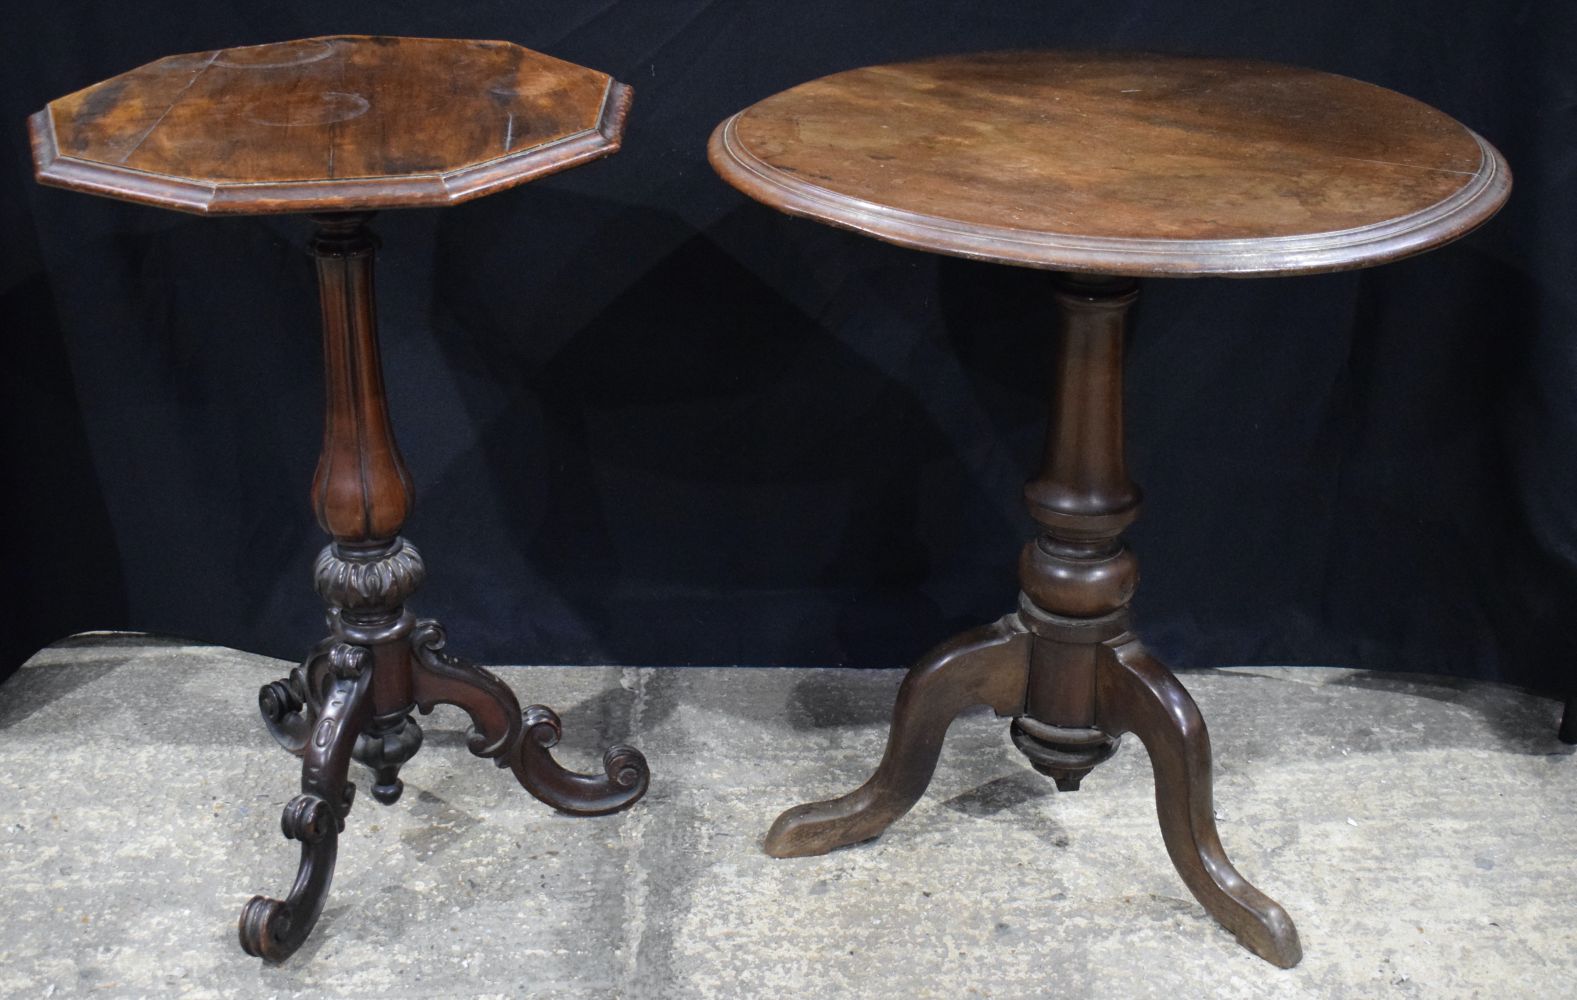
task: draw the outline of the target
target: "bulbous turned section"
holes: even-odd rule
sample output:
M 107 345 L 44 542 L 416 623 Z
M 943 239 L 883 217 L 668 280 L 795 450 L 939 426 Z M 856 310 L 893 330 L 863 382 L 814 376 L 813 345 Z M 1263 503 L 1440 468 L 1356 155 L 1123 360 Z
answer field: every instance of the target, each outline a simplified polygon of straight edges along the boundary
M 400 798 L 403 791 L 403 782 L 397 777 L 400 767 L 412 759 L 422 747 L 424 736 L 422 729 L 403 707 L 390 713 L 373 717 L 359 736 L 353 750 L 354 759 L 373 770 L 375 777 L 371 792 L 374 799 L 384 805 L 392 805 Z
M 1053 537 L 1048 533 L 1031 540 L 1020 550 L 1019 575 L 1023 592 L 1039 607 L 1070 617 L 1095 617 L 1109 614 L 1127 606 L 1137 587 L 1139 576 L 1137 559 L 1127 547 L 1119 542 L 1067 542 Z
M 1141 494 L 1126 472 L 1123 434 L 1123 355 L 1127 315 L 1137 296 L 1137 284 L 1129 279 L 1098 279 L 1064 275 L 1055 284 L 1060 323 L 1053 358 L 1047 431 L 1041 467 L 1023 490 L 1028 511 L 1042 530 L 1023 547 L 1019 562 L 1021 610 L 1027 628 L 1035 636 L 1025 710 L 1013 727 L 1014 742 L 1038 770 L 1053 777 L 1061 790 L 1075 790 L 1086 773 L 1114 752 L 1118 742 L 1100 730 L 1095 699 L 1096 646 L 1126 629 L 1126 610 L 1139 581 L 1138 561 L 1121 540 L 1121 533 L 1138 515 Z
M 384 542 L 395 537 L 413 509 L 414 491 L 407 468 L 396 444 L 386 405 L 377 335 L 373 274 L 376 240 L 365 225 L 372 213 L 313 215 L 319 228 L 311 244 L 317 265 L 321 299 L 327 406 L 322 450 L 311 490 L 319 524 L 338 542 L 350 545 Z
M 1027 509 L 1043 531 L 1023 548 L 1018 566 L 1021 589 L 1041 610 L 1064 617 L 1085 618 L 1109 614 L 1126 607 L 1138 583 L 1138 563 L 1118 537 L 1138 515 L 1141 493 L 1127 475 L 1123 445 L 1122 363 L 1127 312 L 1137 298 L 1137 284 L 1129 279 L 1085 279 L 1061 275 L 1055 289 L 1061 321 L 1053 364 L 1047 432 L 1041 469 L 1023 490 Z
M 397 538 L 385 545 L 355 548 L 336 543 L 323 547 L 314 563 L 313 578 L 316 591 L 330 607 L 354 613 L 388 610 L 402 605 L 419 587 L 425 579 L 425 565 L 417 548 L 402 538 Z

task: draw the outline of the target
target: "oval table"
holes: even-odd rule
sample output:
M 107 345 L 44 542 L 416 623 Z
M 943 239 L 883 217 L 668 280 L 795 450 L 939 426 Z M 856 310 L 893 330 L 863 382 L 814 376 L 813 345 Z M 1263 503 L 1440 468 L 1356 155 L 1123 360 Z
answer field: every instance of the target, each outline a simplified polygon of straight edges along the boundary
M 712 134 L 708 157 L 719 174 L 743 193 L 774 208 L 911 248 L 1057 272 L 1055 292 L 1062 328 L 1055 350 L 1044 461 L 1023 495 L 1040 532 L 1021 551 L 1019 610 L 940 645 L 910 670 L 899 692 L 884 757 L 868 782 L 840 798 L 789 808 L 769 830 L 765 850 L 778 857 L 815 855 L 877 836 L 916 802 L 931 779 L 946 729 L 961 709 L 981 703 L 1012 719 L 1012 739 L 1036 768 L 1070 791 L 1131 732 L 1144 743 L 1153 764 L 1159 822 L 1174 866 L 1201 904 L 1255 954 L 1286 968 L 1302 958 L 1296 928 L 1283 908 L 1240 876 L 1223 850 L 1213 818 L 1210 745 L 1203 718 L 1180 682 L 1135 638 L 1128 608 L 1139 571 L 1120 534 L 1137 517 L 1141 495 L 1124 470 L 1122 398 L 1123 338 L 1139 277 L 1303 274 L 1368 266 L 1421 252 L 1459 238 L 1492 216 L 1509 194 L 1510 176 L 1502 157 L 1478 135 L 1415 99 L 1344 77 L 1268 63 L 1159 55 L 1017 52 L 945 57 L 838 73 L 779 93 L 723 121 Z
M 281 962 L 301 946 L 322 912 L 355 788 L 346 778 L 353 757 L 373 770 L 373 799 L 391 805 L 403 792 L 398 770 L 422 747 L 422 731 L 410 714 L 450 703 L 471 716 L 470 752 L 509 767 L 524 789 L 562 812 L 589 816 L 625 809 L 643 796 L 650 780 L 647 762 L 636 749 L 618 744 L 605 751 L 600 774 L 569 771 L 552 757 L 561 721 L 547 706 L 521 707 L 510 689 L 491 672 L 447 652 L 445 632 L 435 620 L 418 620 L 405 603 L 425 577 L 423 558 L 399 533 L 414 505 L 414 488 L 392 431 L 381 374 L 373 281 L 376 240 L 366 223 L 378 209 L 447 206 L 489 194 L 618 150 L 631 90 L 608 75 L 505 42 L 373 36 L 332 36 L 166 57 L 52 102 L 29 119 L 37 177 L 46 184 L 197 214 L 304 213 L 317 227 L 311 243 L 320 289 L 327 396 L 323 443 L 311 494 L 318 522 L 333 540 L 316 559 L 313 582 L 327 605 L 329 634 L 291 675 L 260 690 L 259 706 L 276 740 L 302 759 L 301 792 L 283 809 L 282 832 L 302 844 L 298 873 L 286 900 L 253 896 L 238 921 L 240 944 L 250 954 Z

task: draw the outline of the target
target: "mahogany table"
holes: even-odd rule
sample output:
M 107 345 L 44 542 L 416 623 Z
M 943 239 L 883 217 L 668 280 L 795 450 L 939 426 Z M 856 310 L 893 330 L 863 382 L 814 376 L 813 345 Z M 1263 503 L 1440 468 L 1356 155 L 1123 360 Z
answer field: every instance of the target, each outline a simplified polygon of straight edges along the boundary
M 325 433 L 311 493 L 318 522 L 333 539 L 314 563 L 314 583 L 326 603 L 329 634 L 289 677 L 263 687 L 258 700 L 268 727 L 283 747 L 302 758 L 301 793 L 283 809 L 283 833 L 302 843 L 298 875 L 285 901 L 256 896 L 242 909 L 239 942 L 249 954 L 280 962 L 300 947 L 322 911 L 355 787 L 346 780 L 353 757 L 374 771 L 373 798 L 390 805 L 402 794 L 398 771 L 421 747 L 423 733 L 409 713 L 451 703 L 470 714 L 470 752 L 509 767 L 525 790 L 563 812 L 590 816 L 625 809 L 645 794 L 649 778 L 646 760 L 630 746 L 608 749 L 600 775 L 567 771 L 550 755 L 562 729 L 554 711 L 539 705 L 524 709 L 497 676 L 445 651 L 445 631 L 435 620 L 418 620 L 405 603 L 425 577 L 423 559 L 399 533 L 414 505 L 413 487 L 390 426 L 381 374 L 373 290 L 374 237 L 366 225 L 375 210 L 452 205 L 617 151 L 631 97 L 630 89 L 607 75 L 504 42 L 339 36 L 171 56 L 55 101 L 29 119 L 37 177 L 43 183 L 198 214 L 309 213 L 317 229 L 312 241 L 321 293 L 327 397 Z
M 1174 866 L 1201 904 L 1251 951 L 1284 968 L 1301 960 L 1300 942 L 1288 913 L 1234 870 L 1213 822 L 1210 746 L 1203 718 L 1180 682 L 1135 638 L 1128 609 L 1139 571 L 1120 534 L 1138 515 L 1141 494 L 1125 472 L 1121 405 L 1123 337 L 1140 276 L 1305 274 L 1366 266 L 1415 254 L 1460 237 L 1493 215 L 1509 193 L 1510 177 L 1501 155 L 1477 135 L 1430 107 L 1385 89 L 1338 76 L 1266 63 L 1152 55 L 1022 52 L 949 57 L 842 72 L 779 93 L 723 121 L 710 137 L 710 163 L 729 184 L 774 208 L 912 248 L 1058 272 L 1055 293 L 1062 324 L 1051 375 L 1049 426 L 1043 463 L 1023 495 L 1040 532 L 1021 551 L 1019 610 L 940 645 L 913 667 L 900 689 L 885 754 L 868 782 L 840 798 L 790 808 L 772 825 L 764 847 L 775 857 L 815 855 L 877 836 L 916 802 L 931 779 L 946 729 L 961 709 L 981 703 L 1012 719 L 1012 740 L 1037 769 L 1071 791 L 1132 732 L 1151 757 L 1162 834 Z

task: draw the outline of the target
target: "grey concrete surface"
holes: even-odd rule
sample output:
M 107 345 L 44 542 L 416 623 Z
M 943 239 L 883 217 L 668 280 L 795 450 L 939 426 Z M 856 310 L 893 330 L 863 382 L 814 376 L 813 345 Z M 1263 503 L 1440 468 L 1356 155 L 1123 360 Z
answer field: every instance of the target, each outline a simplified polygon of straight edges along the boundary
M 1341 997 L 1577 997 L 1577 770 L 1554 734 L 1558 705 L 1502 686 L 1331 669 L 1232 669 L 1183 675 L 1209 721 L 1216 749 L 1216 807 L 1225 846 L 1246 876 L 1285 905 L 1299 925 L 1307 958 L 1288 972 L 1255 959 L 1206 916 L 1175 875 L 1159 838 L 1145 753 L 1131 741 L 1075 794 L 1059 794 L 1010 747 L 1005 723 L 974 713 L 956 722 L 929 795 L 879 841 L 816 859 L 773 861 L 759 851 L 760 836 L 780 808 L 857 785 L 879 756 L 899 673 L 776 669 L 500 668 L 522 699 L 558 707 L 566 725 L 560 758 L 590 769 L 605 743 L 629 737 L 652 760 L 653 790 L 631 813 L 591 820 L 557 816 L 464 748 L 462 715 L 446 708 L 423 720 L 428 742 L 405 772 L 406 796 L 391 808 L 359 795 L 344 838 L 332 897 L 312 940 L 284 966 L 266 966 L 238 951 L 233 920 L 253 892 L 283 893 L 295 871 L 296 847 L 279 835 L 278 812 L 298 787 L 296 766 L 256 721 L 255 690 L 291 665 L 229 650 L 139 637 L 77 637 L 43 651 L 0 690 L 0 993 L 7 996 L 748 998 L 759 997 Z

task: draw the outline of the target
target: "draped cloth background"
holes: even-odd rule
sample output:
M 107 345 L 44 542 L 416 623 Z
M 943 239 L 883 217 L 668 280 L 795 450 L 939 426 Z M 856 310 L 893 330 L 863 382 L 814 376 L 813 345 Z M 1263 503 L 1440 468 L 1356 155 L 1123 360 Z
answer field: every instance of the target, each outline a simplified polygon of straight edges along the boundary
M 12 7 L 0 46 L 3 381 L 0 667 L 73 630 L 128 627 L 183 635 L 296 658 L 323 632 L 308 567 L 322 542 L 306 501 L 322 425 L 316 291 L 300 218 L 202 219 L 34 186 L 23 119 L 50 99 L 167 54 L 339 32 L 504 38 L 611 73 L 636 88 L 626 147 L 615 157 L 455 209 L 384 213 L 379 295 L 392 414 L 419 491 L 408 533 L 432 571 L 414 606 L 447 622 L 455 650 L 488 662 L 894 666 L 938 639 L 1013 608 L 1015 555 L 1029 528 L 1018 494 L 1038 455 L 1052 311 L 1045 274 L 923 255 L 778 215 L 727 188 L 704 163 L 706 135 L 720 118 L 775 91 L 839 69 L 942 52 L 1017 47 L 1109 47 L 1265 58 L 1339 72 L 1403 91 L 1455 116 L 1502 148 L 1517 180 L 1509 206 L 1479 234 L 1420 258 L 1360 273 L 1292 279 L 1150 281 L 1141 300 L 1128 368 L 1130 465 L 1148 500 L 1130 539 L 1141 559 L 1140 630 L 1174 665 L 1315 663 L 1491 677 L 1559 691 L 1577 654 L 1577 77 L 1577 6 L 1565 3 L 1248 3 L 676 0 L 114 4 L 32 0 Z

